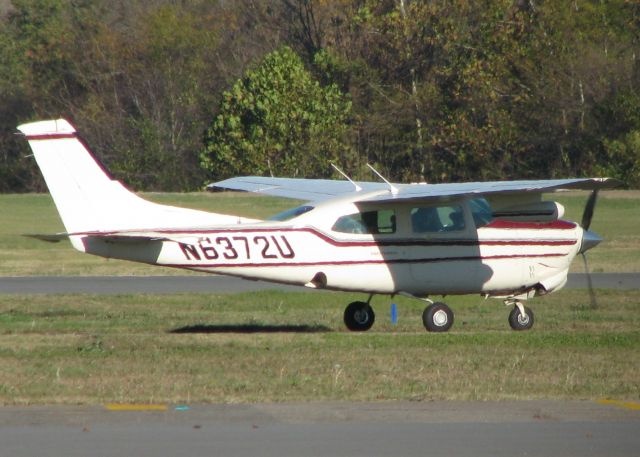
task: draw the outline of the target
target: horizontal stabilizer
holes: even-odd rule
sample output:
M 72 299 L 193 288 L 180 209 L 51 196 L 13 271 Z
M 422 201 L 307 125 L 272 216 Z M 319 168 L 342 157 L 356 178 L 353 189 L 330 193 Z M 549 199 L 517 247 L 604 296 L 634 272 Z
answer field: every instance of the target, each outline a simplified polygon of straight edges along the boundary
M 69 239 L 72 237 L 78 238 L 97 239 L 108 242 L 115 243 L 139 243 L 163 241 L 169 241 L 178 242 L 184 244 L 197 244 L 201 239 L 188 233 L 167 235 L 157 232 L 142 232 L 126 231 L 124 232 L 93 232 L 71 233 L 41 234 L 23 234 L 23 236 L 53 243 Z
M 69 235 L 66 233 L 58 233 L 56 234 L 25 234 L 21 235 L 23 236 L 36 239 L 43 241 L 54 243 L 69 239 Z

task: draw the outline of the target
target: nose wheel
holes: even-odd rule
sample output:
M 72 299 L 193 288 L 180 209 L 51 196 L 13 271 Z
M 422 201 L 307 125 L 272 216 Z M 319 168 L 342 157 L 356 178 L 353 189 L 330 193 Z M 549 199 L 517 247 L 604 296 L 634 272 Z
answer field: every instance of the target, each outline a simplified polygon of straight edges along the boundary
M 426 307 L 423 313 L 422 320 L 423 318 L 423 323 L 427 331 L 434 332 L 445 332 L 449 330 L 453 324 L 454 320 L 454 316 L 453 312 L 445 303 L 439 302 L 435 302 Z
M 534 315 L 532 311 L 527 307 L 526 307 L 519 302 L 516 302 L 514 307 L 509 315 L 509 323 L 512 329 L 517 331 L 528 330 L 533 326 L 534 322 Z

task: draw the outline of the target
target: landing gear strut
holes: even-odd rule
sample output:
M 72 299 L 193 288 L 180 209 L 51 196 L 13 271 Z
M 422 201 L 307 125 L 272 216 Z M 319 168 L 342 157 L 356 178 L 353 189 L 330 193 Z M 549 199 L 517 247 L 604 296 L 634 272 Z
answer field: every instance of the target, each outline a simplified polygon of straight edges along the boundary
M 423 318 L 423 323 L 427 331 L 434 332 L 445 332 L 449 330 L 453 324 L 454 320 L 454 316 L 453 312 L 445 303 L 439 302 L 435 302 L 426 307 L 423 313 L 422 320 Z
M 375 321 L 375 314 L 369 303 L 372 297 L 369 297 L 369 302 L 358 302 L 360 301 L 353 302 L 346 307 L 344 314 L 344 322 L 347 328 L 352 331 L 366 331 L 371 328 Z
M 512 329 L 517 331 L 528 330 L 533 326 L 534 322 L 534 315 L 530 308 L 524 306 L 520 301 L 516 301 L 512 310 L 509 315 L 509 323 Z
M 448 332 L 454 323 L 454 313 L 448 305 L 442 302 L 433 302 L 427 298 L 421 299 L 430 303 L 424 310 L 422 316 L 423 324 L 426 330 L 430 332 Z M 344 322 L 347 328 L 352 331 L 363 332 L 369 330 L 373 325 L 375 321 L 375 314 L 370 304 L 371 299 L 373 295 L 371 295 L 367 301 L 356 301 L 349 304 L 344 311 Z M 513 306 L 508 319 L 511 328 L 516 331 L 530 330 L 534 323 L 534 314 L 532 310 L 524 306 L 521 301 L 513 297 L 504 301 L 507 306 Z

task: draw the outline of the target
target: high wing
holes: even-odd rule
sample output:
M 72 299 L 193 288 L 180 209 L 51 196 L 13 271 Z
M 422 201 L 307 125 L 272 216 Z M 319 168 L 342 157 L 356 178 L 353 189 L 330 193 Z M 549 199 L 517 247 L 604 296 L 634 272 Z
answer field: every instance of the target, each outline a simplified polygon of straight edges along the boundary
M 471 196 L 482 196 L 491 197 L 500 195 L 533 194 L 539 194 L 567 190 L 591 190 L 613 188 L 620 185 L 619 181 L 609 178 L 578 178 L 574 179 L 538 180 L 504 181 L 436 184 L 396 185 L 398 192 L 394 194 L 390 192 L 389 195 L 378 195 L 363 199 L 363 201 L 376 201 L 380 202 L 389 201 L 422 200 Z
M 320 201 L 343 195 L 347 195 L 356 192 L 354 185 L 348 181 L 343 181 L 323 179 L 305 179 L 248 176 L 244 177 L 236 177 L 207 185 L 207 189 L 211 191 L 220 190 L 231 190 L 251 192 L 274 196 L 310 201 Z M 357 182 L 364 192 L 369 192 L 389 188 L 385 183 L 365 182 Z
M 586 178 L 543 180 L 502 181 L 436 184 L 393 184 L 394 189 L 385 183 L 363 182 L 355 183 L 363 189 L 358 192 L 351 182 L 332 180 L 259 177 L 252 176 L 233 178 L 210 184 L 208 190 L 222 189 L 246 191 L 281 197 L 291 198 L 309 201 L 320 201 L 344 195 L 362 193 L 362 199 L 355 202 L 386 202 L 412 200 L 431 200 L 475 195 L 482 196 L 525 194 L 537 194 L 567 190 L 590 190 L 614 188 L 620 185 L 619 181 L 609 178 Z M 388 193 L 371 195 L 371 191 L 378 191 L 388 189 Z

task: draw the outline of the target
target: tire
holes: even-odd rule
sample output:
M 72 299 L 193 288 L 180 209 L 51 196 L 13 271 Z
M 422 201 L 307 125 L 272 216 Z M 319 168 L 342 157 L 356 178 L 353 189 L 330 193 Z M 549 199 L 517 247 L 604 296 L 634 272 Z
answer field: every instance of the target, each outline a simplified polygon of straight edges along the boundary
M 512 329 L 518 331 L 528 330 L 533 327 L 534 321 L 534 315 L 530 308 L 524 307 L 524 309 L 526 314 L 523 317 L 518 306 L 514 306 L 512 310 L 509 315 L 509 323 Z
M 427 331 L 434 332 L 447 332 L 453 324 L 454 320 L 454 315 L 452 310 L 444 303 L 440 302 L 436 302 L 426 307 L 423 313 L 422 320 L 423 318 L 423 323 Z
M 344 322 L 347 328 L 352 331 L 366 331 L 371 328 L 375 321 L 375 314 L 370 305 L 364 302 L 353 302 L 346 307 L 344 314 Z

